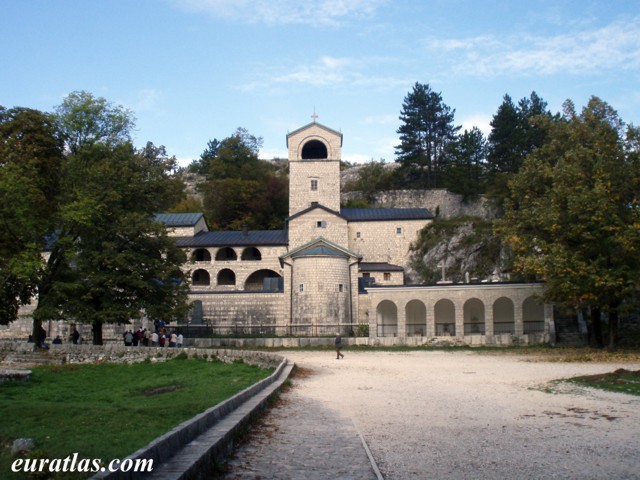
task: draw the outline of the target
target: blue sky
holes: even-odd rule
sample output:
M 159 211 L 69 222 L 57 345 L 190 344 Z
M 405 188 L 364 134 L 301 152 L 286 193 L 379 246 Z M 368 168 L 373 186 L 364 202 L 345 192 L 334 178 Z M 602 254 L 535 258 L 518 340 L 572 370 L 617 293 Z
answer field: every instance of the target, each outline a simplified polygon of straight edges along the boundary
M 315 108 L 320 123 L 344 133 L 343 160 L 359 162 L 382 158 L 393 162 L 402 101 L 416 82 L 430 85 L 455 112 L 455 123 L 466 128 L 477 126 L 488 133 L 489 123 L 506 93 L 516 101 L 536 91 L 556 113 L 568 98 L 580 108 L 595 94 L 616 109 L 624 121 L 640 126 L 640 3 L 636 0 L 528 0 L 411 0 L 1 0 L 0 5 L 2 56 L 0 60 L 0 105 L 31 107 L 51 112 L 70 91 L 85 90 L 136 112 L 135 142 L 138 147 L 149 141 L 162 145 L 184 165 L 199 157 L 210 138 L 224 139 L 241 126 L 264 140 L 261 158 L 286 157 L 285 134 L 309 123 Z

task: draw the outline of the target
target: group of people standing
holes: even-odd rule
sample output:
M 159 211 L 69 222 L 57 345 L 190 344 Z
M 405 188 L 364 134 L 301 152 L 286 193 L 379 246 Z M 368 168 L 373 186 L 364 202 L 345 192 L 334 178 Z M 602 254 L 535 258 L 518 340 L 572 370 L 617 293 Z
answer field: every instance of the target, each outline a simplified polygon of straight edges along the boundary
M 141 326 L 134 332 L 131 330 L 124 332 L 123 337 L 125 346 L 177 347 L 183 347 L 184 338 L 181 332 L 170 331 L 165 327 L 163 322 L 156 321 L 154 324 L 154 332 Z

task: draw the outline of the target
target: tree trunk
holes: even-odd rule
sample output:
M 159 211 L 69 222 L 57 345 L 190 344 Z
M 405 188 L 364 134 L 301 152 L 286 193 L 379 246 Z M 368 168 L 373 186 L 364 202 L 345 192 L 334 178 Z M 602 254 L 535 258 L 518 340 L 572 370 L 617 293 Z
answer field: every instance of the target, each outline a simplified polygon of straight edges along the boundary
M 601 311 L 599 307 L 591 307 L 591 342 L 592 346 L 599 348 L 603 348 L 604 346 L 602 331 Z
M 103 344 L 102 327 L 102 322 L 101 322 L 97 320 L 92 323 L 93 345 L 101 345 Z
M 618 314 L 617 305 L 610 305 L 609 313 L 608 317 L 609 327 L 609 339 L 608 350 L 613 351 L 617 349 L 619 337 L 619 321 Z
M 40 343 L 40 334 L 42 326 L 42 322 L 43 321 L 34 319 L 33 321 L 31 338 L 37 347 Z

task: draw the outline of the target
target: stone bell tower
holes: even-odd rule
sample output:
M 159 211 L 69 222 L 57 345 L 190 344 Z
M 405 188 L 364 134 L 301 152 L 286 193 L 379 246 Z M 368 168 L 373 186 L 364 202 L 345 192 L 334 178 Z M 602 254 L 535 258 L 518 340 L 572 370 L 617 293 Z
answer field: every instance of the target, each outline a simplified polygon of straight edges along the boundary
M 342 141 L 343 137 L 341 133 L 315 122 L 317 116 L 314 112 L 313 122 L 288 134 L 287 139 L 290 184 L 289 215 L 291 216 L 314 205 L 321 205 L 339 213 L 340 207 L 340 165 Z

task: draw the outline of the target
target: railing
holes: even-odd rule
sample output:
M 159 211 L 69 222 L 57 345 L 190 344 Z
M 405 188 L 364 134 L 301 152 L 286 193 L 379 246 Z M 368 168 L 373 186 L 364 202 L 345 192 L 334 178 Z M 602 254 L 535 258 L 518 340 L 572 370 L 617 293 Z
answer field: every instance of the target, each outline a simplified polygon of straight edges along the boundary
M 195 325 L 182 326 L 178 325 L 172 325 L 168 327 L 181 332 L 185 338 L 232 337 L 269 337 L 280 336 L 303 337 L 318 337 L 327 336 L 332 337 L 339 333 L 343 336 L 358 337 L 368 337 L 369 329 L 367 324 L 296 324 L 284 326 L 277 326 L 273 324 L 265 325 L 256 324 L 252 325 L 229 323 L 217 323 L 219 324 Z

